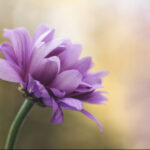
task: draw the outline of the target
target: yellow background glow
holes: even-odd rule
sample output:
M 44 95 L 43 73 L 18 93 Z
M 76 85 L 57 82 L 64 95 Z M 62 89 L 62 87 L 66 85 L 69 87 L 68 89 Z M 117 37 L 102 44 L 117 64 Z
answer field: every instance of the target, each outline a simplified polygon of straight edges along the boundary
M 49 120 L 52 109 L 46 108 L 45 109 L 35 106 L 25 123 L 18 140 L 17 144 L 17 148 L 31 149 L 32 148 L 61 148 L 65 149 L 70 148 L 87 148 L 91 149 L 98 148 L 109 148 L 113 149 L 118 148 L 150 148 L 149 137 L 150 139 L 150 121 L 149 116 L 150 96 L 149 92 L 150 86 L 150 51 L 149 47 L 150 31 L 150 1 L 146 0 L 127 0 L 123 1 L 117 0 L 10 0 L 0 0 L 0 34 L 2 34 L 4 28 L 14 28 L 22 26 L 28 29 L 32 35 L 38 25 L 44 23 L 56 29 L 56 37 L 71 38 L 73 42 L 82 44 L 83 48 L 81 57 L 86 56 L 92 56 L 95 66 L 91 71 L 106 70 L 110 72 L 103 82 L 104 90 L 108 91 L 107 96 L 109 100 L 103 105 L 96 105 L 84 104 L 85 108 L 96 116 L 103 126 L 104 132 L 103 134 L 100 133 L 96 124 L 85 116 L 77 112 L 69 111 L 64 111 L 64 122 L 60 125 L 52 125 Z M 23 101 L 21 94 L 17 90 L 18 85 L 0 80 L 0 148 L 3 148 L 6 139 L 7 133 L 11 123 Z M 0 40 L 2 43 L 4 40 L 1 35 Z

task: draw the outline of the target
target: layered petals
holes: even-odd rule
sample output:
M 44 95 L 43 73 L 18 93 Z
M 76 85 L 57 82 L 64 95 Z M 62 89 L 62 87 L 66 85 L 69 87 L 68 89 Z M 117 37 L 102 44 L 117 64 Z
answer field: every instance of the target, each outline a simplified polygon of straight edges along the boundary
M 73 98 L 64 98 L 59 102 L 61 103 L 61 107 L 65 109 L 68 109 L 80 111 L 83 109 L 83 105 L 81 101 L 77 99 Z
M 0 47 L 0 51 L 1 51 L 6 60 L 11 61 L 9 62 L 13 63 L 17 64 L 16 58 L 13 48 L 8 42 L 3 42 L 5 43 L 2 43 Z
M 62 67 L 61 68 L 62 71 L 67 69 L 73 65 L 78 61 L 79 56 L 81 52 L 81 45 L 77 44 L 70 44 L 70 43 L 66 46 L 66 50 L 64 51 L 59 55 L 58 55 L 60 58 Z
M 93 65 L 91 58 L 92 57 L 86 57 L 84 58 L 83 58 L 78 61 L 72 66 L 71 67 L 72 69 L 76 69 L 77 70 L 82 74 L 84 75 Z
M 104 94 L 100 91 L 96 91 L 98 92 L 92 92 L 83 94 L 76 96 L 74 96 L 84 102 L 95 104 L 103 104 L 105 100 L 106 102 L 107 98 L 101 94 Z
M 76 88 L 75 92 L 82 93 L 87 93 L 88 91 L 88 93 L 93 91 L 94 90 L 92 86 L 91 85 L 86 83 L 82 81 L 78 87 L 79 88 Z
M 57 56 L 53 56 L 55 57 L 47 58 L 43 59 L 35 64 L 34 62 L 33 65 L 31 69 L 31 73 L 33 77 L 37 80 L 38 80 L 45 85 L 49 85 L 52 80 L 53 80 L 59 71 L 60 69 L 60 61 L 58 57 Z
M 56 55 L 51 55 L 52 52 L 53 54 L 53 50 L 55 53 L 55 50 L 59 49 L 57 48 L 62 46 L 60 45 L 66 41 L 65 39 L 55 39 L 50 42 L 46 43 L 42 41 L 39 39 L 38 41 L 40 42 L 36 42 L 36 43 L 33 49 L 34 49 L 32 59 L 38 60 L 37 59 L 49 58 L 51 56 L 58 56 Z
M 95 89 L 98 88 L 102 88 L 102 81 L 103 77 L 105 77 L 108 73 L 108 71 L 102 71 L 94 73 L 89 73 L 84 77 L 83 82 L 85 82 L 89 84 L 95 88 Z
M 18 28 L 13 30 L 5 29 L 4 33 L 4 37 L 8 38 L 11 43 L 5 42 L 0 45 L 0 50 L 3 55 L 6 59 L 0 59 L 0 79 L 13 82 L 19 82 L 22 86 L 22 92 L 24 92 L 24 95 L 38 104 L 45 107 L 52 107 L 51 123 L 58 124 L 63 121 L 63 114 L 62 109 L 74 110 L 82 113 L 98 124 L 101 131 L 102 129 L 100 124 L 93 115 L 86 111 L 83 107 L 83 103 L 99 104 L 103 104 L 107 100 L 102 91 L 97 91 L 98 88 L 102 88 L 102 80 L 104 76 L 109 72 L 103 71 L 92 73 L 87 72 L 92 68 L 93 64 L 91 57 L 85 57 L 81 59 L 79 58 L 81 51 L 81 45 L 77 44 L 73 44 L 69 39 L 54 39 L 55 30 L 50 28 L 45 25 L 40 25 L 35 32 L 32 39 L 26 29 L 22 28 Z
M 9 38 L 12 44 L 13 48 L 18 64 L 22 67 L 24 68 L 22 69 L 27 69 L 28 65 L 29 67 L 30 57 L 32 52 L 31 45 L 32 47 L 31 39 L 27 31 L 23 28 L 19 28 L 14 30 L 5 29 L 4 32 L 4 37 Z
M 65 91 L 61 91 L 55 88 L 50 88 L 50 89 L 55 96 L 59 98 L 63 98 L 65 96 L 66 92 Z
M 48 44 L 46 46 L 45 50 L 44 57 L 48 57 L 50 53 L 51 53 L 55 50 L 60 46 L 61 46 L 61 44 L 67 39 L 56 39 L 54 40 Z
M 46 42 L 44 43 L 50 42 L 53 38 L 55 31 L 54 29 L 50 30 L 48 26 L 41 24 L 36 30 L 33 37 L 33 43 L 36 45 L 38 42 Z M 35 43 L 36 41 L 36 44 Z
M 55 101 L 53 98 L 52 102 L 52 106 L 53 110 L 51 118 L 51 122 L 55 124 L 58 124 L 62 123 L 63 119 L 63 113 L 60 107 Z
M 38 81 L 34 79 L 33 78 L 30 74 L 28 78 L 28 83 L 23 83 L 22 85 L 25 90 L 26 88 L 29 94 L 33 94 L 36 98 L 41 98 L 42 101 L 45 106 L 51 107 L 52 105 L 52 99 L 53 99 L 51 95 L 49 93 L 47 89 Z
M 68 70 L 63 72 L 59 74 L 58 74 L 52 83 L 51 85 L 50 83 L 50 87 L 56 88 L 60 90 L 65 91 L 67 93 L 69 93 L 75 90 L 79 85 L 81 81 L 82 77 L 82 75 L 76 70 Z

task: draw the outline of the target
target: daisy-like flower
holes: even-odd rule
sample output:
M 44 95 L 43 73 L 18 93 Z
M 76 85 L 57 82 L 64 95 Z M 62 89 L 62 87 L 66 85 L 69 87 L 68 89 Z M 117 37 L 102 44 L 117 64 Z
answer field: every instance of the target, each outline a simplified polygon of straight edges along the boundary
M 3 55 L 5 59 L 0 59 L 0 78 L 7 81 L 20 83 L 21 87 L 21 90 L 28 99 L 42 106 L 50 107 L 53 109 L 51 117 L 51 122 L 55 124 L 61 123 L 63 120 L 63 113 L 62 109 L 66 109 L 78 111 L 84 114 L 97 123 L 100 129 L 102 130 L 100 124 L 93 115 L 86 111 L 83 107 L 83 103 L 102 104 L 106 99 L 106 97 L 102 95 L 104 91 L 94 91 L 97 89 L 102 87 L 102 79 L 108 72 L 103 71 L 92 73 L 87 72 L 93 65 L 92 61 L 90 57 L 85 57 L 79 60 L 79 56 L 81 51 L 81 46 L 78 44 L 74 44 L 68 39 L 53 39 L 55 31 L 54 29 L 50 29 L 45 25 L 40 25 L 34 34 L 32 39 L 26 29 L 22 28 L 18 28 L 13 30 L 5 29 L 4 32 L 4 37 L 9 39 L 11 43 L 5 42 L 0 45 L 0 50 Z

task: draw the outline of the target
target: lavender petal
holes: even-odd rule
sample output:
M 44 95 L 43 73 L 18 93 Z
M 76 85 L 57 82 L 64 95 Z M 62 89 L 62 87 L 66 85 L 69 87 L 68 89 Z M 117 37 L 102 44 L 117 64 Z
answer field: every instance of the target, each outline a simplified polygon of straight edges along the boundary
M 92 114 L 85 110 L 81 110 L 82 113 L 95 122 L 96 122 L 101 132 L 103 132 L 103 131 L 102 127 L 100 123 Z
M 6 60 L 0 59 L 0 79 L 8 81 L 20 83 L 22 80 L 20 76 L 19 75 L 19 71 L 17 72 L 16 68 L 13 68 Z
M 57 124 L 62 123 L 63 119 L 63 114 L 61 109 L 57 103 L 56 104 L 55 100 L 53 100 L 52 103 L 53 110 L 51 118 L 51 122 L 55 124 Z
M 65 93 L 69 93 L 76 89 L 80 83 L 82 78 L 82 75 L 76 70 L 68 70 L 63 72 L 59 74 L 58 74 L 50 86 L 53 88 L 57 88 L 58 89 L 67 92 Z
M 85 57 L 83 58 L 78 61 L 72 66 L 70 67 L 73 69 L 74 69 L 78 70 L 81 74 L 85 74 L 93 65 L 91 58 L 92 57 Z

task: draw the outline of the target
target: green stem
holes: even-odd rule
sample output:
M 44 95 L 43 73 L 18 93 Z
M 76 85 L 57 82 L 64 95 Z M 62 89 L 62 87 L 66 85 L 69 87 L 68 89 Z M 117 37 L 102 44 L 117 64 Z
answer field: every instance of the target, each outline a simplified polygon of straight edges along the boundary
M 5 147 L 6 150 L 11 149 L 13 149 L 16 139 L 17 135 L 22 124 L 27 115 L 34 104 L 34 102 L 30 100 L 26 99 L 22 105 L 16 116 L 16 117 L 12 123 L 12 124 L 9 131 Z

